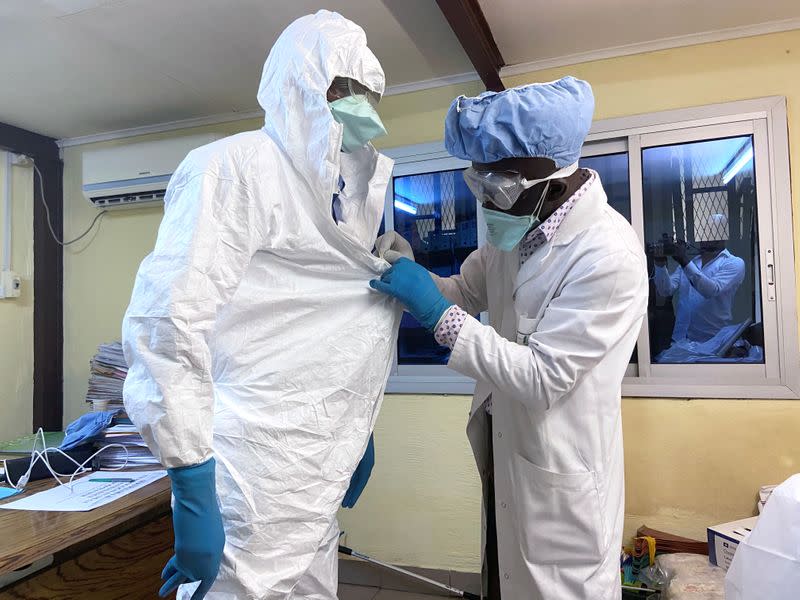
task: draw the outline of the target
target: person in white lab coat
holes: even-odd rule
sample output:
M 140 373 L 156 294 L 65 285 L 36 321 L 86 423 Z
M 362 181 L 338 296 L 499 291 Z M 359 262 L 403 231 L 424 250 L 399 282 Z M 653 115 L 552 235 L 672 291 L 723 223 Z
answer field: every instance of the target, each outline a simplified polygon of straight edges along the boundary
M 621 421 L 621 383 L 645 314 L 648 294 L 646 263 L 641 243 L 626 220 L 609 206 L 597 172 L 577 168 L 581 145 L 590 127 L 594 104 L 590 84 L 570 77 L 547 84 L 536 84 L 454 101 L 446 120 L 446 145 L 451 154 L 473 162 L 463 175 L 480 203 L 487 222 L 489 243 L 468 256 L 459 275 L 439 279 L 412 261 L 410 245 L 394 233 L 378 240 L 377 251 L 396 263 L 372 286 L 401 300 L 410 312 L 452 350 L 448 367 L 477 380 L 467 431 L 483 484 L 483 594 L 492 600 L 606 600 L 621 598 L 619 563 L 624 513 L 623 452 Z M 470 316 L 488 309 L 490 326 Z
M 384 89 L 384 74 L 360 27 L 335 13 L 321 11 L 294 21 L 278 38 L 265 63 L 257 98 L 265 111 L 264 128 L 223 139 L 191 152 L 174 173 L 166 194 L 164 216 L 154 251 L 142 262 L 123 325 L 124 352 L 130 368 L 124 390 L 125 407 L 147 443 L 168 470 L 172 483 L 175 554 L 164 569 L 162 596 L 178 588 L 178 598 L 229 600 L 336 599 L 337 592 L 338 507 L 355 501 L 358 493 L 345 494 L 352 480 L 362 487 L 367 477 L 353 477 L 367 450 L 388 377 L 401 313 L 397 303 L 373 293 L 366 282 L 389 266 L 371 254 L 380 224 L 392 160 L 379 154 L 367 141 L 385 131 L 373 106 Z
M 733 323 L 732 307 L 735 296 L 744 279 L 745 265 L 742 259 L 730 253 L 725 247 L 728 236 L 728 218 L 721 214 L 713 214 L 708 217 L 707 227 L 715 239 L 699 242 L 700 254 L 689 260 L 686 242 L 678 241 L 674 248 L 674 258 L 679 266 L 671 274 L 666 266 L 667 256 L 654 256 L 655 269 L 653 277 L 656 291 L 661 297 L 673 297 L 676 301 L 674 326 L 672 336 L 672 343 L 684 341 L 704 342 L 712 338 L 723 328 Z

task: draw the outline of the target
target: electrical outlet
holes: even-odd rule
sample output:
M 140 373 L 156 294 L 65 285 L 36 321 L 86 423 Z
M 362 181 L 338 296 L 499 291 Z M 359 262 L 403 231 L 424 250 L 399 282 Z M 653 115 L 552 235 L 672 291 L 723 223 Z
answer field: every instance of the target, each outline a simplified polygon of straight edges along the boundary
M 0 271 L 0 298 L 16 298 L 21 296 L 21 277 L 17 274 L 11 271 Z

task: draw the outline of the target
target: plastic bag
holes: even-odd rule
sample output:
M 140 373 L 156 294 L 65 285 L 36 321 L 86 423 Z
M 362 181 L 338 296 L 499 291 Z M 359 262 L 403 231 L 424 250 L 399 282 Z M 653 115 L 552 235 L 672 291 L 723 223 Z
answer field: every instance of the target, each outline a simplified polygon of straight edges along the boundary
M 725 581 L 727 600 L 794 600 L 800 596 L 800 474 L 796 474 L 774 489 L 754 529 L 738 546 Z
M 663 580 L 667 581 L 663 594 L 663 600 L 725 600 L 724 591 L 725 570 L 710 564 L 707 556 L 694 554 L 678 554 L 664 554 L 657 557 L 656 562 L 657 567 L 663 574 Z

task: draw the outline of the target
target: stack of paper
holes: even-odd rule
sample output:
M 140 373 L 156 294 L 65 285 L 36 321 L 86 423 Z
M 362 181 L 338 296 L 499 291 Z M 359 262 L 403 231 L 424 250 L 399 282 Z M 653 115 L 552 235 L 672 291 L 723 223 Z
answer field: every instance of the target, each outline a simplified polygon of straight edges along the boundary
M 91 374 L 86 399 L 87 403 L 108 403 L 108 410 L 123 409 L 123 386 L 128 370 L 120 342 L 99 345 L 98 352 L 91 361 Z
M 97 353 L 91 361 L 91 373 L 86 401 L 97 407 L 98 403 L 107 404 L 107 410 L 117 409 L 121 411 L 114 419 L 111 426 L 104 432 L 104 437 L 96 443 L 98 448 L 106 448 L 96 457 L 100 468 L 111 469 L 127 466 L 150 465 L 157 465 L 158 461 L 147 447 L 136 427 L 131 422 L 124 410 L 123 399 L 123 388 L 128 369 L 120 342 L 99 345 Z
M 110 469 L 143 465 L 159 465 L 158 461 L 151 453 L 135 426 L 125 417 L 115 418 L 114 424 L 106 430 L 103 438 L 97 442 L 97 448 L 106 448 L 97 457 L 100 468 Z
M 767 486 L 762 486 L 759 491 L 759 500 L 757 505 L 758 513 L 760 514 L 773 491 L 778 485 L 769 485 Z

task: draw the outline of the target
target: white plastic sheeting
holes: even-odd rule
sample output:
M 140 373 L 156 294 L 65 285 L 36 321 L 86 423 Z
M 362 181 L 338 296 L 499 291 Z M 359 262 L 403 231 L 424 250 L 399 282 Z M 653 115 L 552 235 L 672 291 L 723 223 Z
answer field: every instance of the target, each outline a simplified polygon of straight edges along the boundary
M 772 493 L 752 532 L 738 546 L 725 580 L 725 600 L 796 600 L 800 594 L 800 474 L 796 474 L 775 489 Z M 786 440 L 787 444 L 792 444 L 794 440 Z

